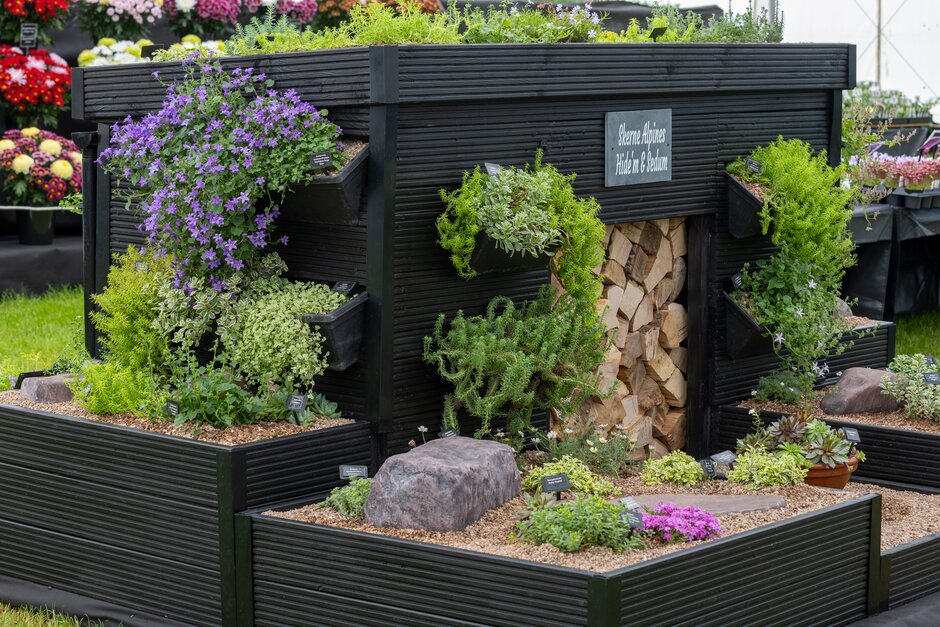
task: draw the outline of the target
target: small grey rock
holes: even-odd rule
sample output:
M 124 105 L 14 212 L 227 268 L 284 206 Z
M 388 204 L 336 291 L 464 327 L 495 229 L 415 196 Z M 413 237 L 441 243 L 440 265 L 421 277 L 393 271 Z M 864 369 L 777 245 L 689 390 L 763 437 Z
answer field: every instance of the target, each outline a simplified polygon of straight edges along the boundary
M 499 506 L 520 494 L 521 480 L 512 449 L 505 444 L 464 437 L 454 437 L 433 440 L 408 452 L 390 457 L 375 474 L 365 509 L 365 521 L 373 526 L 440 531 L 454 531 L 463 529 L 477 520 L 487 511 Z
M 73 378 L 73 375 L 55 375 L 46 377 L 28 377 L 23 380 L 20 392 L 27 399 L 33 402 L 45 404 L 50 404 L 66 402 L 73 400 L 73 394 L 66 382 Z
M 830 415 L 837 415 L 853 413 L 868 413 L 893 411 L 899 408 L 899 403 L 893 396 L 882 394 L 882 378 L 887 377 L 892 379 L 896 376 L 892 373 L 885 371 L 859 367 L 854 367 L 846 370 L 827 396 L 821 400 L 820 405 L 823 411 Z
M 854 314 L 850 306 L 841 298 L 836 298 L 836 300 L 833 311 L 833 318 L 840 320 L 854 315 Z

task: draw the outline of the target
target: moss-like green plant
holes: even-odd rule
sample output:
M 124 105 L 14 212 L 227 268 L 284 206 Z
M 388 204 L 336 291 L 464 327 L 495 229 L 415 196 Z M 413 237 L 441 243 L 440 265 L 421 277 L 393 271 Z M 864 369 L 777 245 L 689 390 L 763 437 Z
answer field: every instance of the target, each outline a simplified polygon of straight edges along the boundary
M 807 473 L 807 469 L 798 457 L 788 454 L 778 454 L 756 450 L 750 450 L 739 456 L 734 466 L 728 473 L 728 480 L 744 485 L 749 489 L 754 490 L 769 486 L 784 485 L 796 485 L 802 483 Z
M 355 478 L 348 485 L 335 488 L 331 492 L 330 496 L 324 501 L 323 505 L 334 509 L 344 516 L 349 517 L 362 517 L 364 513 L 364 508 L 369 496 L 372 482 L 372 478 Z
M 536 508 L 526 520 L 517 522 L 517 536 L 524 540 L 536 544 L 548 543 L 565 552 L 572 552 L 593 546 L 602 546 L 610 548 L 617 552 L 642 546 L 643 541 L 641 536 L 632 532 L 630 526 L 620 521 L 621 506 L 609 502 L 598 496 L 578 496 L 573 501 L 547 507 Z
M 454 384 L 454 393 L 444 399 L 444 424 L 448 427 L 457 427 L 457 413 L 460 409 L 482 420 L 479 434 L 488 432 L 493 419 L 508 419 L 510 432 L 525 431 L 531 424 L 532 411 L 557 407 L 563 413 L 572 414 L 592 394 L 603 395 L 607 392 L 597 389 L 598 378 L 593 372 L 603 360 L 605 348 L 604 328 L 595 311 L 585 312 L 570 297 L 564 297 L 552 308 L 553 293 L 546 287 L 537 300 L 517 307 L 508 298 L 500 297 L 491 300 L 484 316 L 466 317 L 459 311 L 445 333 L 445 315 L 438 318 L 432 335 L 424 339 L 424 360 L 436 367 L 441 377 Z
M 134 368 L 114 361 L 98 362 L 88 360 L 81 366 L 77 377 L 67 383 L 74 394 L 75 402 L 93 414 L 100 415 L 120 414 L 129 412 L 141 417 L 153 417 L 158 415 L 166 397 L 149 370 Z
M 101 293 L 91 296 L 98 309 L 91 313 L 92 320 L 100 335 L 100 340 L 109 360 L 128 368 L 149 371 L 163 364 L 168 346 L 166 336 L 154 325 L 158 314 L 159 291 L 170 275 L 170 259 L 166 257 L 155 257 L 152 253 L 139 251 L 133 247 L 128 247 L 127 251 L 116 259 L 116 263 L 109 271 L 107 285 Z
M 593 198 L 578 199 L 570 186 L 576 175 L 562 175 L 552 165 L 542 163 L 542 151 L 538 150 L 533 165 L 524 168 L 504 167 L 496 175 L 489 175 L 478 168 L 464 174 L 462 185 L 452 192 L 440 191 L 447 208 L 437 221 L 440 245 L 449 252 L 459 275 L 469 279 L 477 274 L 469 265 L 477 234 L 482 230 L 495 240 L 500 247 L 512 253 L 539 255 L 547 253 L 560 242 L 560 254 L 553 256 L 552 269 L 567 290 L 584 308 L 592 308 L 600 292 L 601 282 L 590 270 L 603 261 L 603 251 L 600 245 L 605 230 L 598 217 L 600 207 Z
M 260 385 L 274 383 L 288 388 L 312 386 L 313 378 L 323 373 L 327 365 L 327 357 L 323 349 L 323 338 L 319 331 L 301 320 L 303 314 L 329 313 L 347 300 L 344 295 L 332 291 L 324 284 L 292 282 L 281 278 L 270 278 L 258 281 L 235 302 L 233 307 L 223 313 L 219 320 L 219 337 L 232 364 L 249 382 Z
M 612 483 L 599 477 L 589 469 L 585 463 L 575 458 L 569 456 L 565 456 L 560 459 L 532 469 L 522 481 L 522 489 L 526 492 L 542 492 L 541 479 L 544 477 L 563 473 L 568 476 L 571 492 L 605 496 L 614 494 L 618 491 Z
M 690 487 L 707 478 L 699 462 L 693 457 L 682 451 L 675 451 L 657 460 L 649 460 L 645 462 L 641 471 L 641 477 L 646 485 L 655 485 L 668 483 Z

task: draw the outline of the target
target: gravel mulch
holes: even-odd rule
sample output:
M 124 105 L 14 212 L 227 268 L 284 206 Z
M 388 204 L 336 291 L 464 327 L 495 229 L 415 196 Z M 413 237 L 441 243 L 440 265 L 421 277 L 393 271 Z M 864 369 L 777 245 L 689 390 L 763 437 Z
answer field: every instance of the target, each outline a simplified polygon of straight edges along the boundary
M 900 410 L 891 412 L 875 413 L 857 413 L 838 415 L 829 415 L 822 411 L 819 404 L 820 395 L 812 400 L 812 415 L 816 417 L 827 418 L 835 420 L 923 432 L 940 434 L 940 423 L 924 419 L 914 419 L 909 417 Z M 800 411 L 799 407 L 775 401 L 762 403 L 753 399 L 749 399 L 740 403 L 739 407 L 752 408 L 764 411 L 772 411 L 792 414 Z M 861 447 L 864 451 L 864 442 Z
M 313 425 L 305 426 L 296 425 L 284 422 L 269 422 L 250 425 L 240 425 L 222 429 L 218 429 L 207 425 L 202 426 L 198 434 L 194 433 L 194 426 L 190 424 L 174 425 L 171 421 L 151 420 L 136 417 L 131 414 L 95 415 L 82 408 L 72 401 L 63 403 L 49 404 L 35 403 L 24 398 L 19 391 L 10 391 L 0 392 L 0 403 L 103 423 L 134 428 L 158 433 L 230 446 L 249 443 L 353 423 L 348 419 L 338 419 L 318 418 Z
M 878 493 L 882 495 L 882 529 L 881 548 L 884 550 L 905 544 L 927 536 L 940 533 L 940 495 L 923 494 L 911 491 L 897 490 L 870 484 L 850 482 L 845 491 L 857 494 Z

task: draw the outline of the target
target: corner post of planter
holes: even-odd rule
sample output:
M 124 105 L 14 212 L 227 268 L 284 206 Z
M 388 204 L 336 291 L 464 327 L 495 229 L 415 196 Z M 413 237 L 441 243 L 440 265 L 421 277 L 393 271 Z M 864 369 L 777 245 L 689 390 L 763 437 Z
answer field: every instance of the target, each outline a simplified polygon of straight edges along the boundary
M 889 572 L 882 558 L 881 551 L 882 507 L 882 496 L 878 494 L 871 494 L 869 503 L 870 507 L 870 529 L 868 599 L 867 611 L 869 616 L 879 613 L 887 609 L 889 592 L 888 577 Z
M 94 306 L 91 296 L 95 288 L 95 251 L 96 241 L 95 234 L 96 212 L 96 183 L 95 162 L 99 153 L 99 132 L 74 132 L 71 137 L 82 152 L 82 223 L 83 245 L 83 304 L 85 349 L 90 354 L 94 354 L 97 340 L 96 331 L 90 316 Z
M 245 453 L 237 448 L 220 449 L 216 454 L 220 574 L 220 582 L 222 617 L 222 624 L 235 626 L 237 618 L 237 547 L 235 537 L 235 513 L 245 509 L 247 500 L 246 493 Z
M 709 277 L 713 275 L 711 256 L 714 228 L 714 215 L 692 217 L 687 220 L 688 230 L 688 253 L 687 262 L 692 270 L 687 281 L 689 330 L 688 337 L 688 384 L 686 409 L 688 413 L 688 428 L 691 435 L 690 441 L 694 443 L 691 452 L 695 455 L 705 454 L 712 449 L 713 432 L 709 400 L 711 396 L 708 359 L 714 352 L 714 334 L 708 331 L 712 328 L 709 300 Z
M 252 517 L 247 514 L 240 514 L 235 516 L 234 532 L 235 536 L 236 580 L 236 626 L 241 627 L 251 627 L 253 623 L 253 581 L 252 530 Z
M 370 106 L 369 135 L 370 157 L 368 161 L 366 281 L 369 293 L 366 317 L 365 357 L 368 364 L 366 411 L 367 418 L 380 434 L 393 430 L 393 373 L 394 233 L 398 109 L 399 96 L 398 81 L 399 50 L 397 46 L 370 46 Z M 379 456 L 384 458 L 384 446 L 380 444 Z
M 85 262 L 93 264 L 93 283 L 90 287 L 86 285 L 84 290 L 87 298 L 90 292 L 100 293 L 106 285 L 108 271 L 110 266 L 110 213 L 111 183 L 110 176 L 101 166 L 94 166 L 94 209 L 91 221 L 83 224 L 89 224 L 85 236 L 91 232 L 94 246 L 90 248 L 86 241 L 86 249 L 91 251 L 92 260 Z M 98 124 L 98 146 L 96 158 L 100 156 L 101 152 L 108 147 L 110 140 L 110 127 L 106 124 Z M 97 336 L 95 336 L 94 350 L 90 352 L 93 357 L 100 357 L 100 347 Z
M 84 69 L 79 67 L 75 67 L 71 69 L 71 116 L 73 119 L 82 120 L 85 118 L 84 109 Z
M 887 359 L 889 363 L 893 360 L 896 355 L 896 343 L 897 329 L 896 324 L 892 323 L 887 326 Z
M 588 624 L 592 627 L 616 627 L 620 625 L 620 586 L 619 579 L 609 575 L 596 573 L 588 581 Z

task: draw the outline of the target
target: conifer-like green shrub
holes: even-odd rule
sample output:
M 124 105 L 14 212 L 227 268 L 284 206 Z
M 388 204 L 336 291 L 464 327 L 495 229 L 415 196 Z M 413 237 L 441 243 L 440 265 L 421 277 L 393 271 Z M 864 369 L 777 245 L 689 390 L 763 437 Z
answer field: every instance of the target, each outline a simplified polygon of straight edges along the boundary
M 140 417 L 154 417 L 158 415 L 166 397 L 149 369 L 139 369 L 114 361 L 99 362 L 88 360 L 79 369 L 76 377 L 67 382 L 76 403 L 93 414 L 104 415 L 131 413 Z

